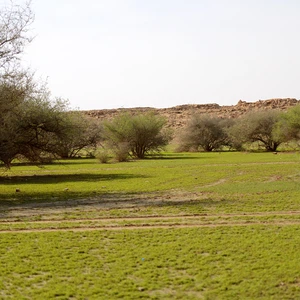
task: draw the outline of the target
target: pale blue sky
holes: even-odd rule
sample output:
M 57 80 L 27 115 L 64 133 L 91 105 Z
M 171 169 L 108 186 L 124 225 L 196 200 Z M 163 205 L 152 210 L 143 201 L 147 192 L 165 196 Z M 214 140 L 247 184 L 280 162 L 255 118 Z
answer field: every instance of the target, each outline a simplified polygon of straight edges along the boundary
M 38 75 L 48 79 L 49 86 L 54 96 L 68 98 L 72 106 L 82 109 L 94 109 L 147 106 L 154 107 L 168 107 L 183 104 L 217 103 L 221 105 L 234 105 L 241 99 L 250 102 L 262 99 L 289 97 L 300 98 L 299 72 L 300 68 L 300 43 L 299 39 L 300 25 L 300 1 L 296 0 L 96 0 L 33 0 L 32 7 L 36 16 L 31 32 L 37 37 L 26 49 L 25 61 Z

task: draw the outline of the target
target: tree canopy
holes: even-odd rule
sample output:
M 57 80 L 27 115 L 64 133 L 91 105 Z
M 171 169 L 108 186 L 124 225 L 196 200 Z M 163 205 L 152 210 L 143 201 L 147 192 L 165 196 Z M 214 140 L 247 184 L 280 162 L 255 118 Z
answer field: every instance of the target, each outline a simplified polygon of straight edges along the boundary
M 191 151 L 189 150 L 199 151 L 201 149 L 209 152 L 220 148 L 221 146 L 228 145 L 228 137 L 224 129 L 225 127 L 225 121 L 220 118 L 204 115 L 194 115 L 189 121 L 179 136 L 179 146 L 178 151 Z
M 169 132 L 163 129 L 166 123 L 165 119 L 152 113 L 133 115 L 125 114 L 117 117 L 111 121 L 104 124 L 104 135 L 106 140 L 113 149 L 118 152 L 121 151 L 136 158 L 144 158 L 147 153 L 154 152 L 159 152 L 163 147 L 167 145 L 171 137 Z
M 294 107 L 291 108 L 284 113 L 282 113 L 281 117 L 275 129 L 275 135 L 280 139 L 286 142 L 293 140 L 297 141 L 299 144 L 300 136 L 300 106 L 299 104 Z
M 33 40 L 29 36 L 29 29 L 34 18 L 29 1 L 23 5 L 17 5 L 11 2 L 10 6 L 6 6 L 0 10 L 0 159 L 8 169 L 13 159 L 17 157 L 23 157 L 30 161 L 40 162 L 53 157 L 72 157 L 85 147 L 90 146 L 95 146 L 99 138 L 98 125 L 78 112 L 69 112 L 69 106 L 68 101 L 57 98 L 52 98 L 46 84 L 35 80 L 34 75 L 30 70 L 23 70 L 19 61 L 25 46 Z
M 275 134 L 275 129 L 280 119 L 281 113 L 277 110 L 267 110 L 265 111 L 259 111 L 251 112 L 247 114 L 236 120 L 235 124 L 231 127 L 228 131 L 230 138 L 235 145 L 241 145 L 248 142 L 252 143 L 257 141 L 261 145 L 268 151 L 276 151 L 278 147 L 283 141 L 279 136 Z

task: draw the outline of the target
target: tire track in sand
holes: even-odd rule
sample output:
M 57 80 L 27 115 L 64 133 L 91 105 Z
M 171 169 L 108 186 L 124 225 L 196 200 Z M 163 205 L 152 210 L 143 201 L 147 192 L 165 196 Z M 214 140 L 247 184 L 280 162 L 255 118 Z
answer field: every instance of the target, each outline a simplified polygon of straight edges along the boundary
M 223 227 L 246 226 L 255 226 L 259 225 L 268 226 L 277 226 L 300 225 L 300 218 L 297 220 L 289 220 L 285 219 L 279 220 L 264 220 L 258 221 L 254 219 L 237 222 L 225 220 L 218 220 L 218 223 L 206 223 L 201 220 L 197 223 L 188 224 L 181 224 L 175 221 L 180 219 L 195 220 L 199 219 L 199 217 L 205 217 L 209 218 L 218 216 L 227 217 L 253 217 L 286 216 L 295 215 L 300 217 L 300 212 L 280 212 L 282 213 L 273 214 L 269 213 L 265 214 L 259 213 L 255 214 L 229 215 L 214 215 L 206 216 L 200 215 L 194 216 L 161 216 L 157 217 L 121 218 L 92 219 L 70 220 L 58 221 L 56 220 L 51 222 L 43 221 L 21 222 L 0 222 L 0 224 L 24 224 L 25 226 L 29 224 L 38 224 L 42 223 L 47 224 L 55 224 L 72 223 L 75 225 L 71 227 L 63 227 L 51 228 L 51 226 L 44 228 L 29 228 L 31 229 L 24 228 L 20 229 L 16 228 L 6 229 L 0 230 L 0 233 L 23 233 L 46 232 L 64 232 L 69 231 L 73 232 L 86 231 L 109 230 L 124 230 L 147 229 L 151 229 L 166 228 L 170 229 L 183 228 L 212 228 Z M 120 221 L 118 222 L 127 221 L 131 221 L 148 220 L 146 219 L 153 220 L 160 219 L 173 221 L 173 222 L 162 224 L 153 223 L 133 224 L 112 225 L 110 224 L 89 225 L 78 226 L 78 223 L 86 221 Z

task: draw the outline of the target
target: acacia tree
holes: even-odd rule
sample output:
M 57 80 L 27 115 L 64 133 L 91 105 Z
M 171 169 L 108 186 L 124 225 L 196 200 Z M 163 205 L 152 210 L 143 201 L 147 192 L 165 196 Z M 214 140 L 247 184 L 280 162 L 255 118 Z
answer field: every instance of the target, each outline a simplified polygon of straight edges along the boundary
M 109 122 L 104 123 L 104 136 L 110 147 L 114 149 L 115 153 L 124 154 L 120 156 L 120 160 L 125 160 L 128 155 L 141 159 L 145 157 L 145 155 L 151 152 L 159 152 L 163 147 L 167 145 L 171 138 L 170 132 L 164 129 L 166 122 L 164 118 L 152 113 L 147 113 L 133 116 L 128 114 L 125 114 L 118 117 Z
M 11 161 L 19 151 L 16 145 L 16 141 L 18 140 L 19 132 L 18 123 L 20 119 L 17 113 L 22 111 L 21 104 L 28 100 L 30 96 L 34 94 L 35 85 L 30 74 L 25 72 L 20 73 L 13 76 L 0 76 L 0 159 L 4 162 L 6 166 L 9 166 Z
M 178 140 L 179 147 L 178 148 L 179 151 L 191 151 L 189 150 L 197 151 L 201 148 L 202 149 L 209 152 L 218 149 L 222 146 L 228 145 L 229 143 L 228 137 L 224 129 L 225 127 L 225 121 L 220 118 L 207 116 L 208 115 L 194 115 L 180 134 Z
M 299 104 L 294 107 L 290 108 L 287 112 L 281 114 L 280 119 L 276 126 L 275 131 L 275 136 L 279 139 L 283 140 L 284 142 L 288 142 L 292 140 L 293 140 L 299 143 L 300 139 L 300 106 Z
M 32 41 L 32 39 L 29 35 L 30 26 L 35 18 L 30 6 L 31 4 L 29 1 L 22 5 L 18 5 L 11 1 L 9 5 L 5 5 L 0 8 L 0 123 L 1 123 L 6 113 L 21 103 L 26 98 L 28 94 L 32 94 L 35 85 L 32 79 L 32 74 L 27 71 L 23 71 L 18 63 L 26 45 Z
M 0 140 L 0 159 L 8 169 L 12 160 L 17 156 L 21 155 L 32 161 L 42 161 L 46 154 L 54 154 L 55 147 L 57 143 L 57 137 L 62 133 L 63 129 L 64 116 L 67 108 L 66 102 L 60 100 L 50 101 L 49 94 L 42 91 L 32 92 L 30 94 L 28 89 L 25 94 L 17 90 L 15 86 L 10 86 L 10 90 L 6 85 L 6 90 L 5 99 L 15 99 L 14 97 L 19 97 L 15 102 L 15 106 L 1 115 Z
M 99 126 L 86 119 L 78 112 L 70 112 L 68 102 L 61 99 L 51 100 L 50 94 L 45 88 L 37 90 L 33 89 L 30 94 L 28 88 L 24 94 L 22 90 L 18 91 L 16 86 L 6 86 L 5 100 L 10 99 L 14 100 L 15 106 L 1 114 L 0 139 L 0 159 L 8 169 L 13 159 L 20 155 L 33 162 L 43 162 L 51 158 L 68 157 L 73 157 L 83 148 L 89 146 L 95 146 L 100 137 Z
M 238 119 L 232 127 L 227 131 L 234 144 L 241 145 L 248 142 L 258 142 L 268 151 L 276 151 L 278 147 L 283 141 L 279 136 L 275 134 L 275 129 L 280 118 L 280 112 L 276 110 L 268 110 L 262 111 L 251 112 Z
M 55 150 L 57 142 L 57 137 L 61 135 L 64 129 L 64 120 L 67 108 L 67 102 L 59 99 L 52 101 L 46 97 L 44 98 L 32 98 L 23 102 L 18 113 L 18 133 L 20 134 L 21 138 L 19 142 L 24 150 L 19 154 L 22 154 L 31 160 L 39 160 L 42 152 L 55 154 Z M 33 157 L 27 157 L 31 153 Z
M 22 7 L 11 2 L 9 6 L 2 6 L 0 10 L 0 158 L 6 166 L 9 166 L 12 159 L 18 152 L 15 142 L 18 135 L 17 130 L 17 126 L 15 113 L 20 104 L 32 93 L 33 85 L 32 76 L 27 72 L 21 71 L 18 62 L 25 46 L 32 40 L 28 35 L 29 28 L 34 18 L 33 14 L 30 7 L 30 2 L 25 3 Z
M 76 111 L 72 111 L 64 114 L 62 129 L 60 133 L 56 138 L 57 142 L 54 151 L 59 157 L 64 158 L 72 158 L 76 156 L 81 150 L 86 149 L 91 149 L 95 150 L 98 144 L 101 140 L 101 128 L 99 124 L 94 120 L 84 115 L 80 112 Z
M 11 2 L 9 6 L 1 7 L 0 14 L 0 159 L 6 167 L 10 167 L 11 162 L 16 156 L 21 155 L 32 161 L 42 160 L 44 152 L 48 153 L 53 147 L 53 136 L 57 135 L 61 130 L 62 113 L 66 107 L 58 101 L 50 101 L 50 94 L 45 87 L 38 84 L 34 81 L 33 76 L 29 71 L 23 71 L 19 64 L 20 57 L 25 47 L 32 39 L 28 36 L 29 28 L 34 18 L 29 1 L 23 5 L 17 5 Z

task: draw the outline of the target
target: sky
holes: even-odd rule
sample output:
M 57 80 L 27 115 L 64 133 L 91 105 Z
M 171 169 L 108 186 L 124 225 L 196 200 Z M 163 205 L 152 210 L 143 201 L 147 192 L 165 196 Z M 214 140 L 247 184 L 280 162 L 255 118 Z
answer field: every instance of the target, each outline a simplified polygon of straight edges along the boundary
M 136 107 L 151 107 L 162 108 L 185 104 L 199 104 L 216 103 L 220 105 L 235 105 L 240 100 L 251 102 L 273 98 L 300 98 L 299 72 L 300 68 L 300 1 L 295 0 L 52 0 L 32 0 L 31 6 L 35 14 L 35 20 L 31 27 L 31 32 L 35 37 L 32 43 L 26 47 L 23 61 L 42 78 L 46 79 L 53 96 L 69 99 L 71 106 L 82 110 Z M 25 2 L 14 0 L 20 4 Z

